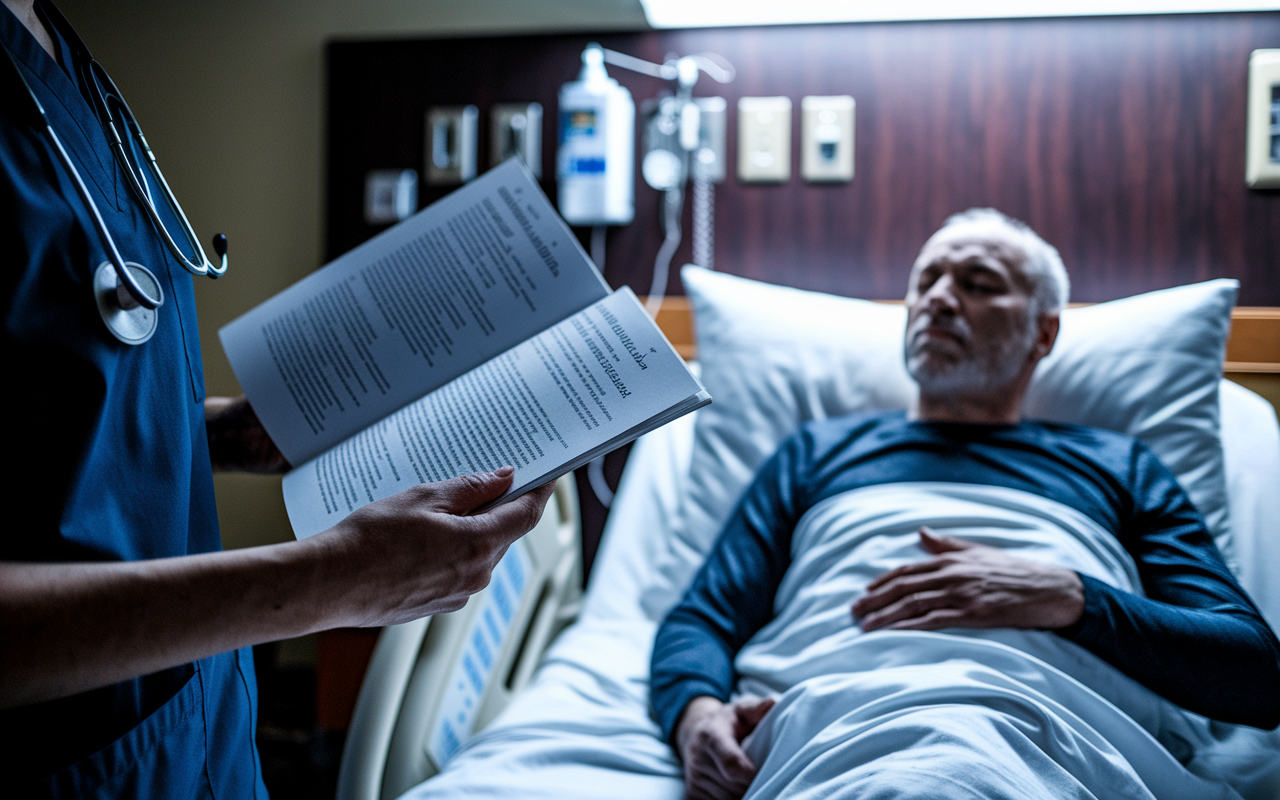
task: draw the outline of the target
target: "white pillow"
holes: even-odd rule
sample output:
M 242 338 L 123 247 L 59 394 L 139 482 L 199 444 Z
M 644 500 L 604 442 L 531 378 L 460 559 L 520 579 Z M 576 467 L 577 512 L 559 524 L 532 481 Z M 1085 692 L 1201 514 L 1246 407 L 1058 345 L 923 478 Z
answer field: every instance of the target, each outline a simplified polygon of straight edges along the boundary
M 715 402 L 698 413 L 688 488 L 679 521 L 643 599 L 646 612 L 658 619 L 679 599 L 759 465 L 803 422 L 848 414 L 907 408 L 917 391 L 903 365 L 902 342 L 906 307 L 769 285 L 689 265 L 681 276 L 693 305 L 703 383 Z M 1038 366 L 1023 408 L 1028 417 L 1102 427 L 1127 433 L 1143 441 L 1179 479 L 1206 520 L 1220 548 L 1231 564 L 1217 393 L 1237 281 L 1217 280 L 1065 311 L 1055 351 Z

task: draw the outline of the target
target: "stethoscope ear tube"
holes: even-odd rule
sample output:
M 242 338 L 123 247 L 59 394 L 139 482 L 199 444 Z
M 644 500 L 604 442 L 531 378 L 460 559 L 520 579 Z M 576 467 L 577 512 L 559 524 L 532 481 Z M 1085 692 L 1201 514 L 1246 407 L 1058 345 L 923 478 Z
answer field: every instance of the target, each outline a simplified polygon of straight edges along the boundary
M 5 52 L 32 103 L 36 116 L 31 120 L 34 125 L 41 127 L 76 188 L 91 218 L 108 257 L 94 272 L 94 297 L 101 317 L 111 334 L 124 344 L 139 345 L 150 339 L 158 326 L 157 309 L 164 304 L 164 292 L 156 276 L 142 265 L 124 261 L 84 181 L 49 122 L 44 110 L 10 51 L 5 47 Z
M 225 273 L 227 266 L 225 236 L 220 234 L 224 245 L 219 252 L 221 263 L 215 266 L 206 256 L 190 223 L 168 184 L 142 131 L 131 110 L 111 78 L 100 65 L 90 57 L 86 74 L 94 90 L 95 102 L 106 121 L 103 129 L 109 134 L 111 147 L 131 187 L 151 219 L 156 230 L 179 264 L 193 275 L 216 278 Z M 194 257 L 188 257 L 178 245 L 161 219 L 145 177 L 137 173 L 143 168 L 140 163 L 137 168 L 126 152 L 124 136 L 131 133 L 142 151 L 154 179 L 159 185 L 166 203 L 176 219 Z M 119 112 L 119 119 L 113 108 L 113 104 Z M 128 130 L 122 132 L 121 124 Z
M 137 304 L 153 310 L 163 305 L 164 298 L 159 283 L 155 283 L 154 296 L 146 292 L 130 274 L 100 213 L 78 171 L 49 122 L 42 105 L 34 93 L 9 49 L 5 47 L 5 52 L 15 73 L 25 89 L 38 118 L 38 122 L 70 176 L 88 211 L 119 280 Z

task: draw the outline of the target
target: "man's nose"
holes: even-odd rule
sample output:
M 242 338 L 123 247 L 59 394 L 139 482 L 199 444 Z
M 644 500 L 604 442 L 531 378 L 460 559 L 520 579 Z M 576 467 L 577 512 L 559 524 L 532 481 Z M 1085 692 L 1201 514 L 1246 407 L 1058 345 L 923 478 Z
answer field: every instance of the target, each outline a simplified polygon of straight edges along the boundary
M 930 286 L 923 299 L 926 308 L 930 313 L 935 315 L 940 312 L 947 313 L 954 313 L 958 308 L 958 299 L 955 292 L 955 282 L 950 274 L 943 274 Z

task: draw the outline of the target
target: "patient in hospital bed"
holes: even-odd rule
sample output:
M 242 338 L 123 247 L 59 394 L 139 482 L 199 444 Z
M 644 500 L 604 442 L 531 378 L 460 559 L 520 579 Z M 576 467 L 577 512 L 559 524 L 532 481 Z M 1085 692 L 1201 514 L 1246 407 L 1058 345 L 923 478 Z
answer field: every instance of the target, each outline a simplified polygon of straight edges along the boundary
M 1177 727 L 1154 695 L 1215 720 L 1270 729 L 1280 724 L 1280 643 L 1224 563 L 1200 515 L 1168 470 L 1140 443 L 1116 432 L 1020 419 L 1022 401 L 1037 362 L 1052 350 L 1068 284 L 1058 253 L 1025 226 L 990 210 L 954 216 L 926 243 L 910 274 L 905 345 L 908 369 L 921 390 L 914 411 L 831 419 L 802 426 L 759 471 L 686 594 L 658 630 L 652 654 L 650 700 L 655 718 L 683 761 L 689 797 L 1139 797 L 1183 794 L 1189 786 L 1168 787 L 1142 749 L 1163 746 L 1119 727 Z M 1133 681 L 1155 694 L 1131 692 Z

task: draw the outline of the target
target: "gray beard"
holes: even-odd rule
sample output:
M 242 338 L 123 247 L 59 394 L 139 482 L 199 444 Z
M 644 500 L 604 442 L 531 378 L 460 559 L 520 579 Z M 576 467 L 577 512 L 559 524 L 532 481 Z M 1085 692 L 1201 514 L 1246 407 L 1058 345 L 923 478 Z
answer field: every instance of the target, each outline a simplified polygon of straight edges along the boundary
M 994 345 L 972 353 L 971 357 L 957 362 L 930 367 L 920 353 L 909 350 L 906 354 L 906 368 L 924 395 L 959 395 L 966 396 L 983 394 L 1009 387 L 1019 374 L 1033 346 L 1036 330 L 1030 319 L 1019 336 L 1012 336 Z

